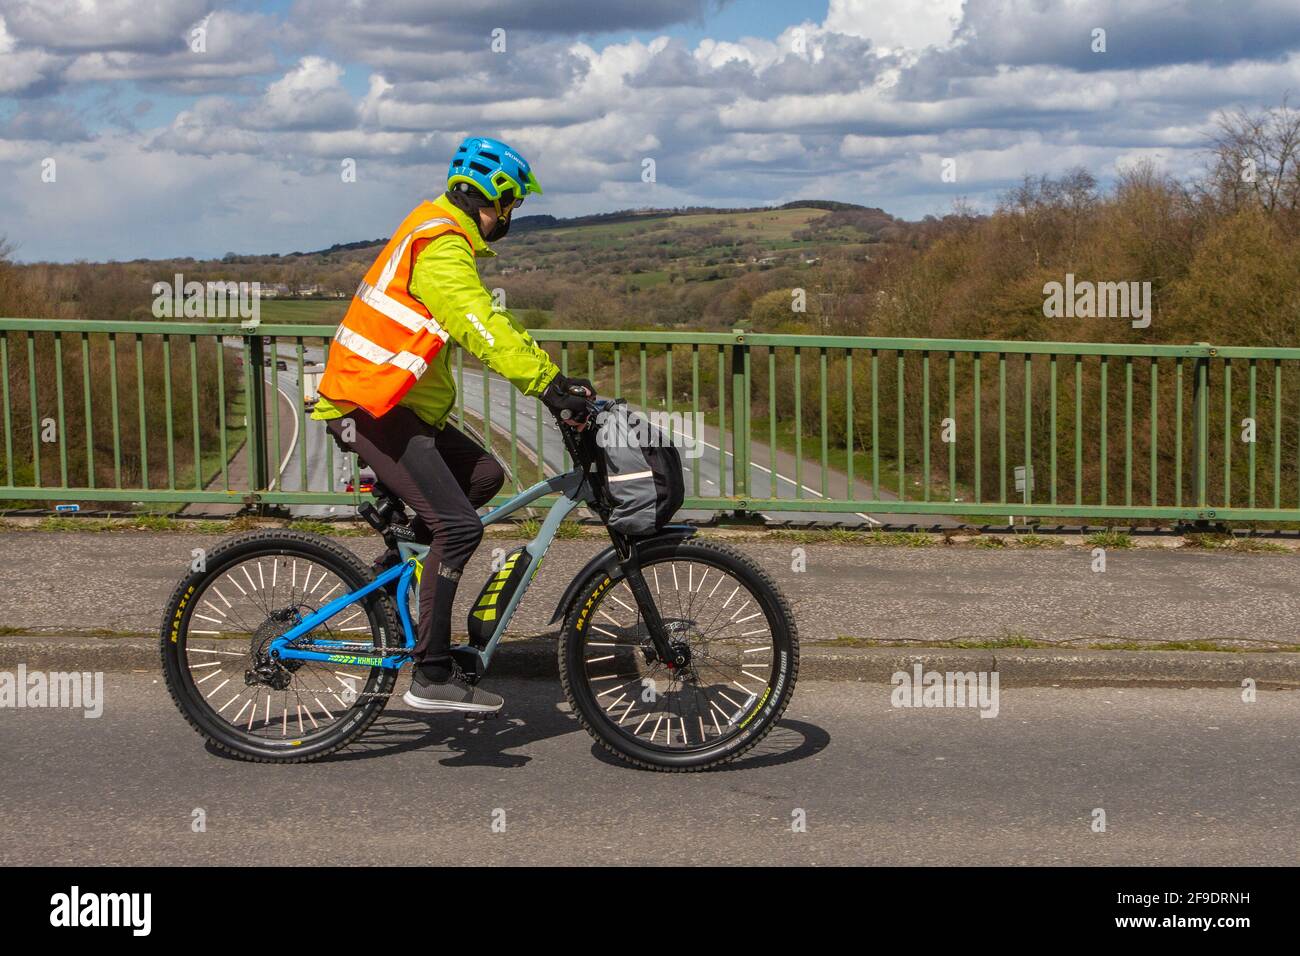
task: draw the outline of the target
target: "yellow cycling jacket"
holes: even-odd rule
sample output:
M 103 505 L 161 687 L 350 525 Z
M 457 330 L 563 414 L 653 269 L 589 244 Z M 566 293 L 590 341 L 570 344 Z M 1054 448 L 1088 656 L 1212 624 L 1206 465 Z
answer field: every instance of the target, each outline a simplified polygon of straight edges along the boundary
M 332 344 L 313 419 L 338 417 L 359 405 L 380 416 L 395 404 L 406 405 L 428 423 L 441 428 L 455 404 L 456 390 L 444 344 L 449 337 L 530 397 L 541 394 L 559 369 L 506 309 L 499 308 L 477 274 L 476 257 L 493 255 L 471 218 L 443 197 L 418 207 L 408 216 L 366 276 Z M 381 344 L 372 339 L 388 335 Z

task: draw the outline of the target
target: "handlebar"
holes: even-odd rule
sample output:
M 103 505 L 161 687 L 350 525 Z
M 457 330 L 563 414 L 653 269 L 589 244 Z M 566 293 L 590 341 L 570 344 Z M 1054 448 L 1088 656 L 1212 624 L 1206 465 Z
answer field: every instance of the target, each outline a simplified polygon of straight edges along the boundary
M 600 413 L 613 403 L 608 399 L 593 398 L 587 401 L 587 411 L 581 426 L 559 424 L 559 428 L 567 449 L 574 463 L 580 465 L 584 471 L 588 470 L 596 452 L 594 448 L 596 420 Z

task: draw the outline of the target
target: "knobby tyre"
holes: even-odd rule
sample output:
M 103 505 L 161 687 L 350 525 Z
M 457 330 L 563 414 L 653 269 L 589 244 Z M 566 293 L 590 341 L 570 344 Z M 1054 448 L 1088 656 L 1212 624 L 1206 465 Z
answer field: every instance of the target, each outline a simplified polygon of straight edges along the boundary
M 688 666 L 678 670 L 658 661 L 628 585 L 599 571 L 584 584 L 567 617 L 559 649 L 559 669 L 564 690 L 582 725 L 603 747 L 634 766 L 661 771 L 698 771 L 733 760 L 757 745 L 780 719 L 793 693 L 800 662 L 797 629 L 787 601 L 769 575 L 748 557 L 728 546 L 708 541 L 677 539 L 643 544 L 640 553 L 642 572 L 673 644 L 686 647 Z
M 309 639 L 334 641 L 329 662 L 271 661 L 265 651 L 270 642 L 293 626 L 293 614 L 304 616 L 373 580 L 372 572 L 352 552 L 319 535 L 272 528 L 230 538 L 206 554 L 179 583 L 165 608 L 160 638 L 163 669 L 168 690 L 186 720 L 219 751 L 243 759 L 262 762 L 306 762 L 334 752 L 360 737 L 382 711 L 396 681 L 395 671 L 372 665 L 373 659 L 392 652 L 403 642 L 393 601 L 382 589 L 347 607 L 313 632 Z

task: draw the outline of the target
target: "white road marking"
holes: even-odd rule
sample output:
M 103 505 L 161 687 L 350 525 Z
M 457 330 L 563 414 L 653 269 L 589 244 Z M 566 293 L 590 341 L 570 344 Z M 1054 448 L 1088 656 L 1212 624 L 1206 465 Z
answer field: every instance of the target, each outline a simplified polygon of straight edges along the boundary
M 297 408 L 286 392 L 279 386 L 277 370 L 271 370 L 274 381 L 272 382 L 278 394 L 283 397 L 289 406 L 294 427 L 294 432 L 289 445 L 289 449 L 280 465 L 276 475 L 268 484 L 268 490 L 273 490 L 278 480 L 280 481 L 297 444 L 299 436 L 299 416 Z

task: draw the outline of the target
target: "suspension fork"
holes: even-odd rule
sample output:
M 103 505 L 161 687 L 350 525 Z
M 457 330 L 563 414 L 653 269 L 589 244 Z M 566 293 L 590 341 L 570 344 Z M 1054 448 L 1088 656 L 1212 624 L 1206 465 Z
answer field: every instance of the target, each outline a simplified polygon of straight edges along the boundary
M 685 665 L 688 661 L 684 654 L 672 647 L 656 604 L 641 571 L 636 542 L 612 531 L 611 535 L 625 580 L 635 599 L 660 661 L 674 668 Z

